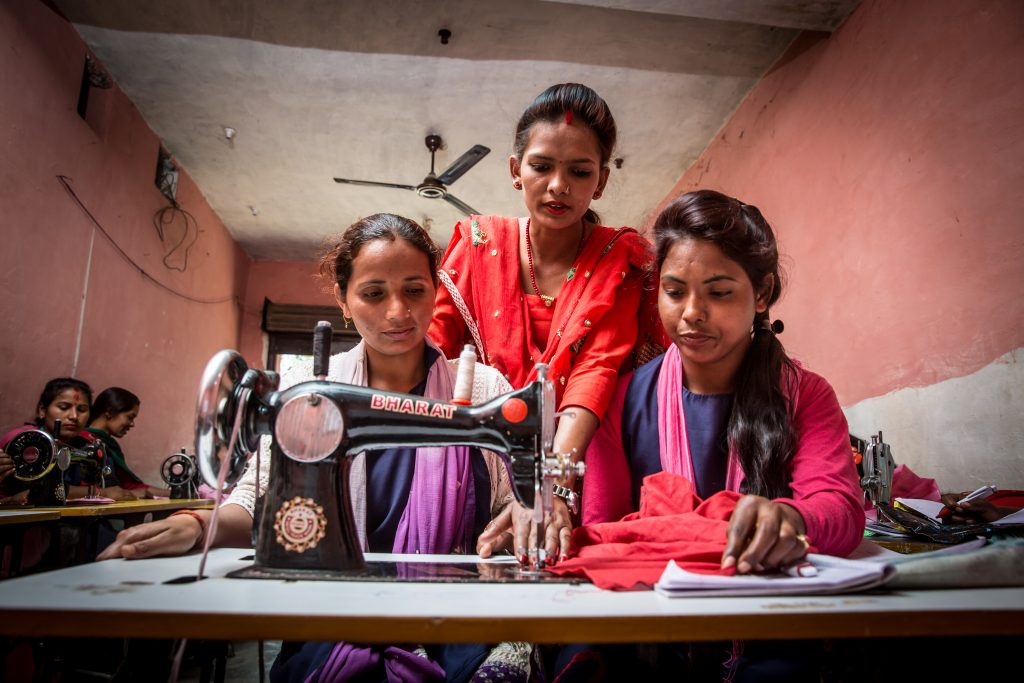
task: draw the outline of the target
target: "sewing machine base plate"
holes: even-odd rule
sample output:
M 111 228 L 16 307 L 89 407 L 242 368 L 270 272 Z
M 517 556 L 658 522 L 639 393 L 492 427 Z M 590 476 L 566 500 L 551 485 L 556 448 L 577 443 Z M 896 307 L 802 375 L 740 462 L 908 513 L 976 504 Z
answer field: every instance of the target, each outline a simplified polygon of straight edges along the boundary
M 285 569 L 254 565 L 228 573 L 229 578 L 256 579 L 385 582 L 493 583 L 562 583 L 579 584 L 585 582 L 579 579 L 560 577 L 544 572 L 520 572 L 510 564 L 487 564 L 408 562 L 380 562 L 368 561 L 364 570 L 343 571 L 312 569 Z

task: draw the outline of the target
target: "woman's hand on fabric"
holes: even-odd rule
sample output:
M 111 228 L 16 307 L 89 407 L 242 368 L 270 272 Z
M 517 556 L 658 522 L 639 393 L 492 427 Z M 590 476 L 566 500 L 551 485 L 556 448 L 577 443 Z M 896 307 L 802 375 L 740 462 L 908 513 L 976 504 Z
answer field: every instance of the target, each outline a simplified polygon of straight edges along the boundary
M 511 501 L 492 521 L 481 535 L 477 544 L 477 550 L 481 557 L 488 557 L 496 552 L 507 549 L 512 550 L 520 563 L 526 565 L 535 562 L 536 558 L 531 557 L 531 551 L 539 545 L 536 525 L 532 522 L 532 510 L 526 508 L 516 501 Z M 572 526 L 569 512 L 564 502 L 560 498 L 554 497 L 552 510 L 545 521 L 544 528 L 544 549 L 549 560 L 563 559 L 568 555 Z
M 806 555 L 808 543 L 804 535 L 805 527 L 802 517 L 796 509 L 784 503 L 777 503 L 761 496 L 747 495 L 740 499 L 731 517 L 727 533 L 727 545 L 722 557 L 722 568 L 735 566 L 737 573 L 743 574 L 787 567 L 798 562 Z
M 98 555 L 97 560 L 104 560 L 122 557 L 128 559 L 139 559 L 151 557 L 181 555 L 190 551 L 199 543 L 204 531 L 199 521 L 189 515 L 175 515 L 166 519 L 131 527 L 120 532 L 113 543 Z

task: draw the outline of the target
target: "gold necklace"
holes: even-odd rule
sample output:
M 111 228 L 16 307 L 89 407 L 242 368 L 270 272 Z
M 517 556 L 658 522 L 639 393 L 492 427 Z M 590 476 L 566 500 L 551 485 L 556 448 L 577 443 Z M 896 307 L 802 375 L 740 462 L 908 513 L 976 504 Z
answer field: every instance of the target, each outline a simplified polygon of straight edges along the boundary
M 531 219 L 528 218 L 526 224 L 526 243 L 528 262 L 530 280 L 534 291 L 542 300 L 546 307 L 552 307 L 556 297 L 542 294 L 537 284 L 535 274 L 533 259 L 532 244 L 530 236 L 530 229 Z M 581 218 L 581 234 L 576 256 L 577 260 L 582 250 L 585 236 L 585 223 Z M 568 280 L 568 274 L 573 272 L 576 268 L 572 267 L 567 273 L 567 282 Z

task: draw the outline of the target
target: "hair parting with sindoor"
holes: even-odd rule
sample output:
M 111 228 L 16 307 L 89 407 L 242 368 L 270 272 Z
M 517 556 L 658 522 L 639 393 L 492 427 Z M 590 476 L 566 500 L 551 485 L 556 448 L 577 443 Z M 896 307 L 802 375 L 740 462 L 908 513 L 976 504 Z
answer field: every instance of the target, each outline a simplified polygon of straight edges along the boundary
M 514 143 L 514 154 L 521 162 L 533 127 L 537 122 L 557 123 L 566 120 L 567 113 L 572 113 L 572 120 L 582 122 L 594 132 L 600 149 L 602 167 L 607 167 L 616 143 L 617 131 L 615 122 L 607 103 L 592 88 L 576 83 L 564 83 L 551 86 L 539 95 L 522 114 L 516 127 Z M 589 207 L 584 217 L 588 222 L 596 224 L 600 222 L 598 214 Z
M 654 225 L 658 267 L 662 264 L 672 246 L 679 241 L 695 239 L 711 243 L 744 269 L 757 293 L 772 275 L 774 284 L 767 297 L 768 308 L 754 317 L 752 342 L 737 373 L 733 403 L 728 428 L 729 442 L 736 450 L 745 477 L 744 492 L 771 498 L 788 497 L 791 492 L 787 466 L 794 453 L 796 445 L 790 396 L 795 388 L 796 369 L 774 332 L 781 331 L 781 323 L 770 324 L 769 309 L 781 296 L 782 285 L 777 244 L 773 231 L 757 208 L 715 191 L 701 190 L 682 195 L 669 204 L 659 215 Z
M 68 389 L 75 389 L 81 391 L 85 396 L 87 402 L 92 403 L 92 389 L 88 384 L 78 379 L 67 377 L 62 377 L 49 380 L 44 387 L 38 400 L 36 410 L 42 409 L 44 410 L 64 391 Z M 44 424 L 44 418 L 34 418 L 34 422 L 38 425 Z

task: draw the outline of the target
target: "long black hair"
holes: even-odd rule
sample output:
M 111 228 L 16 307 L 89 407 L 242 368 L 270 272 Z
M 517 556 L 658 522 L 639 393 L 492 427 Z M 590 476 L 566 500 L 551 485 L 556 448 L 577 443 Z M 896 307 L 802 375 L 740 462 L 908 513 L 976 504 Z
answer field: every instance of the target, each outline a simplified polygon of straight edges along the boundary
M 98 394 L 91 408 L 91 421 L 107 414 L 116 415 L 129 411 L 141 405 L 140 399 L 134 393 L 119 387 L 109 387 Z
M 583 122 L 594 132 L 600 149 L 602 167 L 607 167 L 616 142 L 617 134 L 616 124 L 607 103 L 592 89 L 584 85 L 576 83 L 564 83 L 551 86 L 535 98 L 520 117 L 515 131 L 514 148 L 515 155 L 521 162 L 529 140 L 532 127 L 538 122 L 554 123 L 565 119 L 567 113 L 571 112 L 574 120 Z M 588 208 L 584 218 L 588 221 L 597 224 L 601 220 L 596 212 Z
M 729 440 L 736 450 L 745 476 L 744 492 L 774 498 L 791 496 L 787 466 L 795 451 L 796 439 L 793 427 L 791 396 L 796 380 L 795 368 L 776 335 L 783 330 L 780 321 L 770 322 L 769 308 L 781 297 L 782 283 L 776 239 L 770 226 L 757 208 L 718 192 L 701 190 L 688 193 L 674 200 L 660 213 L 654 225 L 658 266 L 663 263 L 671 247 L 679 241 L 694 239 L 711 243 L 744 269 L 756 292 L 761 291 L 770 276 L 774 284 L 766 298 L 768 306 L 754 317 L 751 343 L 736 376 L 733 404 L 728 426 Z

